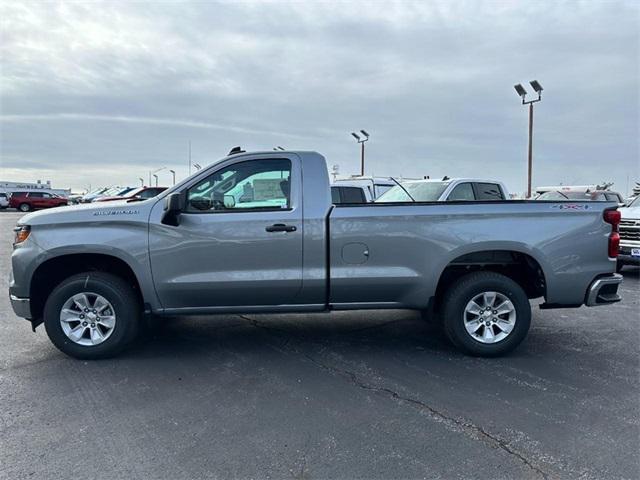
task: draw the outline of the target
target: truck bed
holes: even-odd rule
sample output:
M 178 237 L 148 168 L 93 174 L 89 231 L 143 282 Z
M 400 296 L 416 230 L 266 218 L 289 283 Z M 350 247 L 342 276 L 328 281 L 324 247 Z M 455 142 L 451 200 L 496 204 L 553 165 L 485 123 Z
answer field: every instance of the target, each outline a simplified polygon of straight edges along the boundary
M 447 266 L 474 252 L 517 252 L 533 259 L 544 273 L 546 302 L 550 304 L 578 305 L 583 303 L 586 289 L 596 276 L 615 271 L 615 260 L 609 259 L 606 254 L 611 227 L 603 221 L 603 210 L 615 206 L 612 202 L 568 202 L 510 200 L 479 202 L 355 204 L 337 206 L 331 211 L 329 219 L 330 253 L 330 298 L 333 306 L 347 308 L 355 302 L 378 307 L 425 308 L 430 298 L 434 296 L 439 279 Z

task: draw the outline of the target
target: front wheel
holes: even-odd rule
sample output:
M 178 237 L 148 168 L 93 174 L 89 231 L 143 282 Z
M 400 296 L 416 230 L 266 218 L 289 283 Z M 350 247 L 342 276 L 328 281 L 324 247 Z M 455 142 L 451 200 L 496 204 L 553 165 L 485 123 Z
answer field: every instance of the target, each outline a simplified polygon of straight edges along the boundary
M 138 331 L 141 311 L 140 303 L 132 287 L 122 279 L 114 275 L 98 272 L 87 272 L 67 278 L 55 288 L 47 300 L 44 309 L 44 323 L 47 334 L 54 345 L 67 355 L 82 359 L 94 359 L 112 357 L 124 349 L 135 337 Z
M 529 330 L 531 318 L 531 307 L 525 291 L 513 280 L 503 275 L 492 272 L 475 272 L 462 277 L 445 295 L 442 308 L 445 331 L 452 343 L 468 354 L 489 357 L 502 355 L 516 348 L 525 338 Z

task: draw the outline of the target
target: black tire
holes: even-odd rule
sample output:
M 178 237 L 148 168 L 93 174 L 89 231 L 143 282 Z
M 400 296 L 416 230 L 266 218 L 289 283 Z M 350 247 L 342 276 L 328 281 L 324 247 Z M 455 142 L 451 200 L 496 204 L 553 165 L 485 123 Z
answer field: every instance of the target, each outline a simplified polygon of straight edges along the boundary
M 505 276 L 494 272 L 477 272 L 463 276 L 445 294 L 442 305 L 442 314 L 445 332 L 452 343 L 466 353 L 475 356 L 493 357 L 505 354 L 516 348 L 525 338 L 530 327 L 531 317 L 531 307 L 526 293 L 516 282 Z M 494 343 L 483 343 L 473 337 L 465 328 L 465 308 L 470 301 L 479 294 L 490 291 L 498 292 L 506 296 L 514 306 L 516 316 L 513 329 L 505 338 Z
M 18 209 L 22 212 L 28 212 L 31 210 L 31 206 L 30 205 L 26 203 L 23 203 L 19 205 Z
M 68 278 L 63 281 L 55 288 L 46 301 L 44 309 L 44 323 L 47 334 L 54 345 L 65 354 L 80 359 L 96 359 L 113 357 L 122 351 L 137 335 L 139 328 L 141 313 L 140 303 L 132 287 L 121 278 L 111 274 L 96 272 L 85 272 Z M 96 345 L 86 346 L 73 342 L 63 331 L 60 320 L 60 312 L 65 302 L 74 295 L 83 292 L 92 292 L 103 297 L 113 305 L 116 319 L 113 330 L 106 340 Z
M 621 272 L 625 264 L 620 261 L 617 261 L 616 266 L 616 272 L 619 273 Z

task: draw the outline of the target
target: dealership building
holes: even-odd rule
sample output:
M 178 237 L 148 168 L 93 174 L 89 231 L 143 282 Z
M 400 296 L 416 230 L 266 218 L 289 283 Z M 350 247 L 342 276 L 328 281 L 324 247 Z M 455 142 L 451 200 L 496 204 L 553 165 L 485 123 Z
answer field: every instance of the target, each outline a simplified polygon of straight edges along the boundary
M 0 192 L 10 194 L 14 192 L 28 192 L 32 191 L 52 193 L 61 196 L 68 197 L 72 193 L 70 189 L 53 188 L 50 181 L 43 182 L 38 179 L 36 183 L 24 182 L 8 182 L 0 180 Z

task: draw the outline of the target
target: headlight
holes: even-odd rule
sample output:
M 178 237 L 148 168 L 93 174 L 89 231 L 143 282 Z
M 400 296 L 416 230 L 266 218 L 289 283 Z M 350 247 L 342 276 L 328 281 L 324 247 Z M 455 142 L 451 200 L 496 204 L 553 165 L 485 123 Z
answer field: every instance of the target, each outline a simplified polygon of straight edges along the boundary
M 14 246 L 23 242 L 29 237 L 30 231 L 30 226 L 26 225 L 19 225 L 14 228 L 15 235 L 14 242 Z

